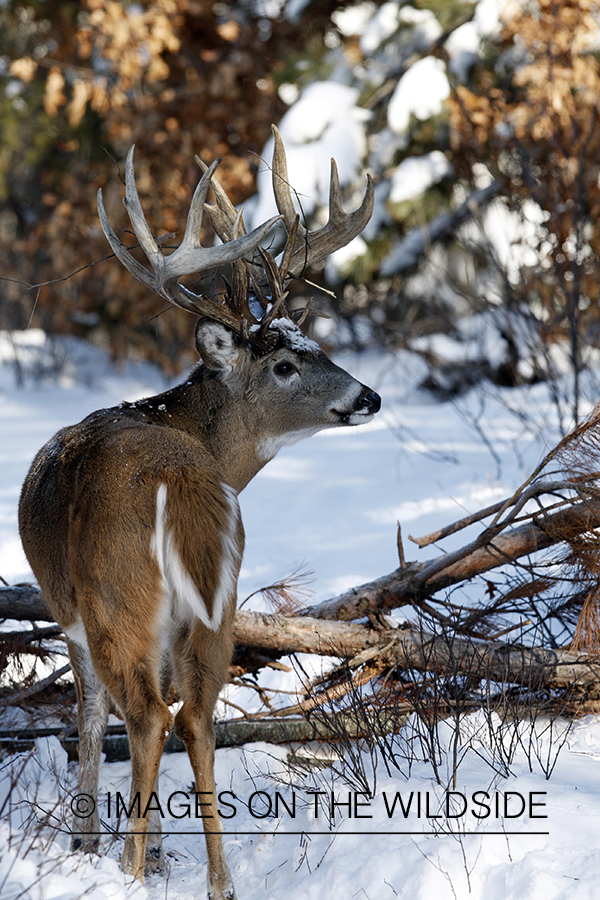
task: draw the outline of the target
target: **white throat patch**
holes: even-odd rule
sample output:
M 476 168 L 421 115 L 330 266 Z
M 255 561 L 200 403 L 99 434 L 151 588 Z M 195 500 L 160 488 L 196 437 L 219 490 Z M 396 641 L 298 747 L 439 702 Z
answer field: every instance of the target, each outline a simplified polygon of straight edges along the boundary
M 261 459 L 267 461 L 271 460 L 279 451 L 284 446 L 292 445 L 301 440 L 312 436 L 322 429 L 322 427 L 307 428 L 294 432 L 287 433 L 282 435 L 264 438 L 259 441 L 256 448 L 257 455 Z

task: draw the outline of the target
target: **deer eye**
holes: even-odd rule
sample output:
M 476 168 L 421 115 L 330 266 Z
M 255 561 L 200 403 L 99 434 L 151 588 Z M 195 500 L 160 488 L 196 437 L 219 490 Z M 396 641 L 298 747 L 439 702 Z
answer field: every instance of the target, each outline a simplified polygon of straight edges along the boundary
M 284 361 L 279 361 L 274 367 L 274 371 L 276 375 L 285 377 L 293 374 L 296 370 L 294 366 L 290 362 Z

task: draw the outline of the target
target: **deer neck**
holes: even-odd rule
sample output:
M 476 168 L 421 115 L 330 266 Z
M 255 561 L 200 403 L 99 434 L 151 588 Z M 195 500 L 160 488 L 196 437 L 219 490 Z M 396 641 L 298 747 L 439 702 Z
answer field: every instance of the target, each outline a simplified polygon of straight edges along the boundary
M 214 460 L 214 467 L 223 481 L 239 493 L 269 460 L 259 451 L 260 438 L 256 434 L 255 420 L 239 396 L 232 396 L 232 389 L 221 376 L 201 366 L 192 373 L 188 381 L 163 394 L 138 402 L 135 406 L 158 424 L 184 431 L 197 439 L 205 452 Z

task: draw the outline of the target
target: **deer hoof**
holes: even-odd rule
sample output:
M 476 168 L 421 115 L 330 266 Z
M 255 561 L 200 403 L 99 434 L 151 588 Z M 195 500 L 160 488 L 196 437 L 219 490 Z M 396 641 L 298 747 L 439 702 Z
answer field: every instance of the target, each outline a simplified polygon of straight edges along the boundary
M 82 851 L 86 853 L 91 853 L 98 854 L 99 850 L 99 837 L 93 836 L 76 835 L 72 837 L 71 844 L 71 849 L 74 851 Z
M 165 856 L 161 845 L 158 845 L 146 848 L 144 871 L 145 876 L 165 874 L 166 869 Z

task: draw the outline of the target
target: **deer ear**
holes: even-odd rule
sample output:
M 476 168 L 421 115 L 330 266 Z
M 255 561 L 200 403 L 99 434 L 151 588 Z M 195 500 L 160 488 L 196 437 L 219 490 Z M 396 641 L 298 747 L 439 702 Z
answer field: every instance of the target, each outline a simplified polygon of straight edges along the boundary
M 203 361 L 209 368 L 219 370 L 231 370 L 235 365 L 239 357 L 240 350 L 233 332 L 223 324 L 206 318 L 200 318 L 196 326 L 195 337 L 196 348 Z

